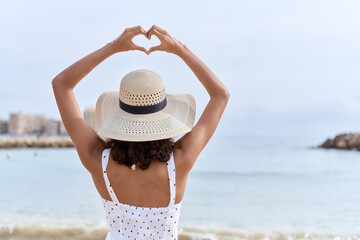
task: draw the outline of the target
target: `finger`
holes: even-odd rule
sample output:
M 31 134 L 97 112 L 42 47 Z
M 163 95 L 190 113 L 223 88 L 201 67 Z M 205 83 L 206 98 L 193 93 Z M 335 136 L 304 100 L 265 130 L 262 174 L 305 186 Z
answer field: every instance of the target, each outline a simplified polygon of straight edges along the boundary
M 147 32 L 148 35 L 149 33 L 150 32 L 154 29 L 154 24 Z
M 129 34 L 133 37 L 140 34 L 145 35 L 143 36 L 147 37 L 147 33 L 143 28 L 139 28 L 141 29 L 138 29 L 128 33 Z
M 148 33 L 148 39 L 151 39 L 151 36 L 154 35 L 160 39 L 161 40 L 162 38 L 163 40 L 165 36 L 159 32 L 155 29 L 153 29 L 149 32 Z
M 167 34 L 167 31 L 166 31 L 158 26 L 157 25 L 153 25 L 148 31 L 149 32 L 154 29 L 161 33 L 165 35 Z
M 148 55 L 149 54 L 154 51 L 161 51 L 162 49 L 162 45 L 158 45 L 158 46 L 151 47 L 148 51 Z
M 127 28 L 126 27 L 125 32 L 133 32 L 134 31 L 142 28 L 139 24 L 138 26 Z
M 156 30 L 160 33 L 166 34 L 161 30 L 163 29 L 159 29 L 156 25 L 153 25 L 147 32 L 147 36 L 149 40 L 151 38 L 150 33 L 154 31 L 155 30 Z

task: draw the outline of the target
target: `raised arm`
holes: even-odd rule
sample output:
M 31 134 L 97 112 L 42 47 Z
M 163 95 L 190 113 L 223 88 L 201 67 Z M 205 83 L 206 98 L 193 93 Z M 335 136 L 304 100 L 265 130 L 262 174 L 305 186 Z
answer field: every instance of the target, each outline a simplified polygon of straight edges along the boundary
M 229 92 L 220 80 L 215 75 L 195 54 L 191 52 L 189 48 L 173 37 L 169 33 L 155 25 L 148 31 L 148 38 L 151 38 L 151 34 L 157 36 L 161 42 L 160 46 L 153 47 L 149 49 L 149 54 L 153 51 L 165 51 L 177 55 L 188 65 L 205 88 L 210 96 L 210 99 L 199 120 L 189 133 L 187 133 L 175 143 L 175 147 L 180 150 L 182 162 L 180 166 L 184 168 L 185 172 L 189 172 L 193 166 L 198 156 L 213 135 L 218 125 L 229 99 Z
M 141 34 L 146 35 L 146 31 L 139 26 L 131 28 L 127 28 L 118 38 L 99 49 L 76 62 L 57 75 L 52 81 L 53 90 L 63 123 L 69 135 L 74 143 L 79 156 L 85 168 L 91 173 L 98 170 L 100 165 L 100 157 L 98 160 L 94 156 L 99 154 L 104 148 L 104 142 L 90 126 L 84 120 L 75 97 L 73 90 L 78 83 L 91 71 L 105 59 L 118 52 L 122 52 L 132 50 L 140 50 L 148 54 L 147 50 L 144 48 L 136 45 L 131 41 L 134 36 Z

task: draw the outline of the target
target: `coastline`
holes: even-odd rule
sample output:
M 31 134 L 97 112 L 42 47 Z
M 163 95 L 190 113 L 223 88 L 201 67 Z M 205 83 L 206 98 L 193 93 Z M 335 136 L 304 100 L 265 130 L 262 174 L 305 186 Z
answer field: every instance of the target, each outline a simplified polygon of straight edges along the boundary
M 70 138 L 66 137 L 58 138 L 60 137 L 56 138 L 38 138 L 40 139 L 32 138 L 14 138 L 0 139 L 0 149 L 19 148 L 72 148 L 75 146 L 74 145 Z

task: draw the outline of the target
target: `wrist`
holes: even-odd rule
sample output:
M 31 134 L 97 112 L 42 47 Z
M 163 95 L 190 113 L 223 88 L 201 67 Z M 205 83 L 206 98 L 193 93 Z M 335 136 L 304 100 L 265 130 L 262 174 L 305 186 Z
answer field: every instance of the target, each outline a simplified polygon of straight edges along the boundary
M 116 48 L 113 42 L 109 42 L 111 43 L 107 43 L 103 48 L 109 55 L 115 54 L 115 53 L 119 52 Z
M 181 42 L 176 50 L 175 54 L 182 58 L 185 55 L 189 52 L 190 52 L 190 49 L 184 44 L 182 43 Z

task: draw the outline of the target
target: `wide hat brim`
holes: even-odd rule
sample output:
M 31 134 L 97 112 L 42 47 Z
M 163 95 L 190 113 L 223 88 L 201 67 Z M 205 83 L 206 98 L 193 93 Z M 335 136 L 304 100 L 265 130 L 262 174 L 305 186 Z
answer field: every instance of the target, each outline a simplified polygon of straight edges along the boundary
M 98 99 L 96 106 L 96 122 L 97 132 L 100 137 L 104 139 L 113 139 L 127 141 L 149 141 L 170 138 L 189 132 L 192 128 L 194 123 L 196 112 L 196 103 L 194 97 L 189 94 L 166 94 L 167 104 L 163 109 L 157 112 L 148 114 L 135 114 L 129 113 L 121 109 L 119 105 L 119 92 L 104 92 Z

